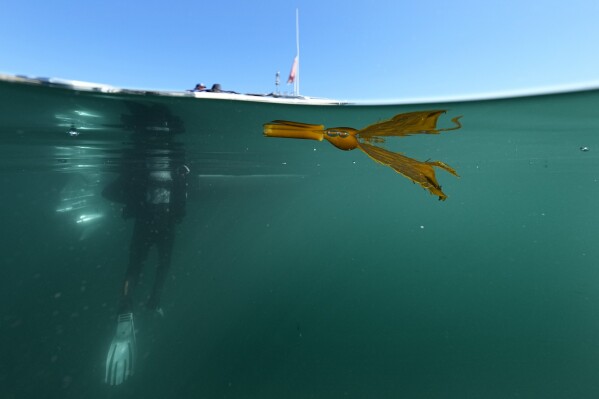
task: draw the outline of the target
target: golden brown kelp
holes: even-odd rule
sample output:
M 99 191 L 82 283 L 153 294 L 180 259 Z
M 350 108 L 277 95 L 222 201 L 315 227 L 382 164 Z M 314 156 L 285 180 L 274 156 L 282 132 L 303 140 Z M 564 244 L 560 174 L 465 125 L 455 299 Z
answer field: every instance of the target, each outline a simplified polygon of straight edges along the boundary
M 397 172 L 423 187 L 433 194 L 438 196 L 440 200 L 445 200 L 447 197 L 443 192 L 436 178 L 433 166 L 442 168 L 455 176 L 459 177 L 454 169 L 439 161 L 429 161 L 421 162 L 405 156 L 399 153 L 395 153 L 376 146 L 365 143 L 360 143 L 359 148 L 367 154 L 371 158 L 377 162 L 390 167 Z
M 288 138 L 309 139 L 322 141 L 323 138 L 324 126 L 297 122 L 283 121 L 277 120 L 264 125 L 263 132 L 265 136 Z
M 323 125 L 319 125 L 279 120 L 264 124 L 263 134 L 270 137 L 309 139 L 320 141 L 326 140 L 338 148 L 344 150 L 351 150 L 358 148 L 375 161 L 391 168 L 443 200 L 447 198 L 436 178 L 433 167 L 439 167 L 454 175 L 458 176 L 455 170 L 444 163 L 439 161 L 429 161 L 421 162 L 398 153 L 392 152 L 372 144 L 384 142 L 384 137 L 395 136 L 406 136 L 416 134 L 439 134 L 440 132 L 459 129 L 461 125 L 458 117 L 453 118 L 454 127 L 437 129 L 438 118 L 446 111 L 438 110 L 432 111 L 423 111 L 399 114 L 388 120 L 374 124 L 360 130 L 349 127 L 338 127 L 325 129 Z

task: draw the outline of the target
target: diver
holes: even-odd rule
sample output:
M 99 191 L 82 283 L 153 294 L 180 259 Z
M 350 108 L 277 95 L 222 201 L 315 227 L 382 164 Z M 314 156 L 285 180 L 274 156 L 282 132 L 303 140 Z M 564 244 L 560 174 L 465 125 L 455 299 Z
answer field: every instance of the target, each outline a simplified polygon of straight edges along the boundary
M 139 281 L 150 251 L 155 246 L 158 255 L 155 279 L 144 308 L 163 314 L 160 301 L 165 281 L 170 267 L 176 227 L 184 218 L 187 194 L 187 176 L 191 170 L 185 163 L 184 152 L 179 144 L 174 141 L 173 135 L 183 130 L 179 119 L 172 117 L 164 107 L 153 106 L 148 109 L 138 104 L 129 104 L 133 115 L 123 116 L 125 126 L 134 131 L 132 135 L 132 148 L 123 152 L 122 169 L 117 179 L 103 190 L 103 196 L 111 201 L 123 204 L 122 215 L 125 220 L 134 219 L 134 225 L 129 247 L 129 261 L 121 289 L 118 310 L 116 334 L 111 344 L 106 362 L 106 371 L 105 382 L 111 385 L 119 385 L 132 375 L 135 353 L 135 333 L 133 321 L 134 307 L 134 291 Z

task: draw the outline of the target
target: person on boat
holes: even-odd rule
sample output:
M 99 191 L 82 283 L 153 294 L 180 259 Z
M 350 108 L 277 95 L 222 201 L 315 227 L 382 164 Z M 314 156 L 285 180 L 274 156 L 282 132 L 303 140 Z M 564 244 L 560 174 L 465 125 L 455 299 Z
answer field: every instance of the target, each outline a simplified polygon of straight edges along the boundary
M 219 93 L 238 94 L 237 92 L 228 90 L 223 90 L 220 84 L 218 83 L 216 83 L 212 85 L 211 89 L 206 90 L 206 92 Z
M 220 84 L 216 83 L 214 84 L 213 84 L 210 90 L 208 90 L 206 91 L 217 93 L 223 92 L 223 91 Z
M 190 91 L 194 92 L 201 92 L 206 91 L 206 86 L 202 83 L 197 83 L 193 90 Z
M 124 151 L 122 159 L 122 169 L 117 179 L 106 187 L 101 194 L 106 198 L 122 205 L 122 218 L 134 220 L 133 232 L 129 246 L 129 260 L 121 290 L 117 316 L 117 330 L 109 351 L 106 363 L 106 382 L 111 385 L 118 385 L 124 382 L 133 372 L 135 344 L 135 330 L 133 326 L 134 302 L 134 291 L 140 279 L 151 248 L 156 247 L 158 257 L 156 273 L 145 308 L 163 314 L 160 304 L 161 295 L 171 263 L 176 227 L 184 218 L 186 209 L 187 187 L 187 176 L 191 170 L 185 163 L 184 151 L 180 143 L 175 142 L 173 135 L 184 130 L 181 121 L 168 113 L 164 107 L 129 104 L 133 114 L 123 116 L 124 128 L 134 130 L 131 139 L 133 144 L 131 148 Z

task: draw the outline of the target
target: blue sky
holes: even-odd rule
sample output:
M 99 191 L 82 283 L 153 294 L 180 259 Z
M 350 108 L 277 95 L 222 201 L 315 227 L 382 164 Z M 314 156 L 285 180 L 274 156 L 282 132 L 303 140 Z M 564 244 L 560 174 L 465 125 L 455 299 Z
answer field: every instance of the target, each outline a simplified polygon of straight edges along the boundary
M 398 1 L 327 0 L 185 1 L 121 0 L 85 1 L 63 0 L 3 0 L 0 5 L 0 72 L 90 81 L 124 87 L 175 90 L 191 89 L 196 82 L 220 83 L 224 89 L 240 92 L 264 93 L 274 91 L 274 74 L 279 71 L 285 81 L 295 55 L 295 9 L 300 11 L 301 69 L 301 94 L 342 99 L 392 99 L 470 94 L 542 87 L 599 80 L 599 0 L 508 0 Z

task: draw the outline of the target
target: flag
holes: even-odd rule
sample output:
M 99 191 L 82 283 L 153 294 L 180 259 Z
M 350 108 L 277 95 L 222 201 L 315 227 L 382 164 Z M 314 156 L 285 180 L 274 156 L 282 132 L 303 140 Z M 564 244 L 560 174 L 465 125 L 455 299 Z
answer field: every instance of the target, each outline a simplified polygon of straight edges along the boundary
M 296 76 L 298 65 L 298 59 L 297 55 L 294 59 L 294 61 L 288 78 L 287 83 L 288 84 L 294 83 Z

